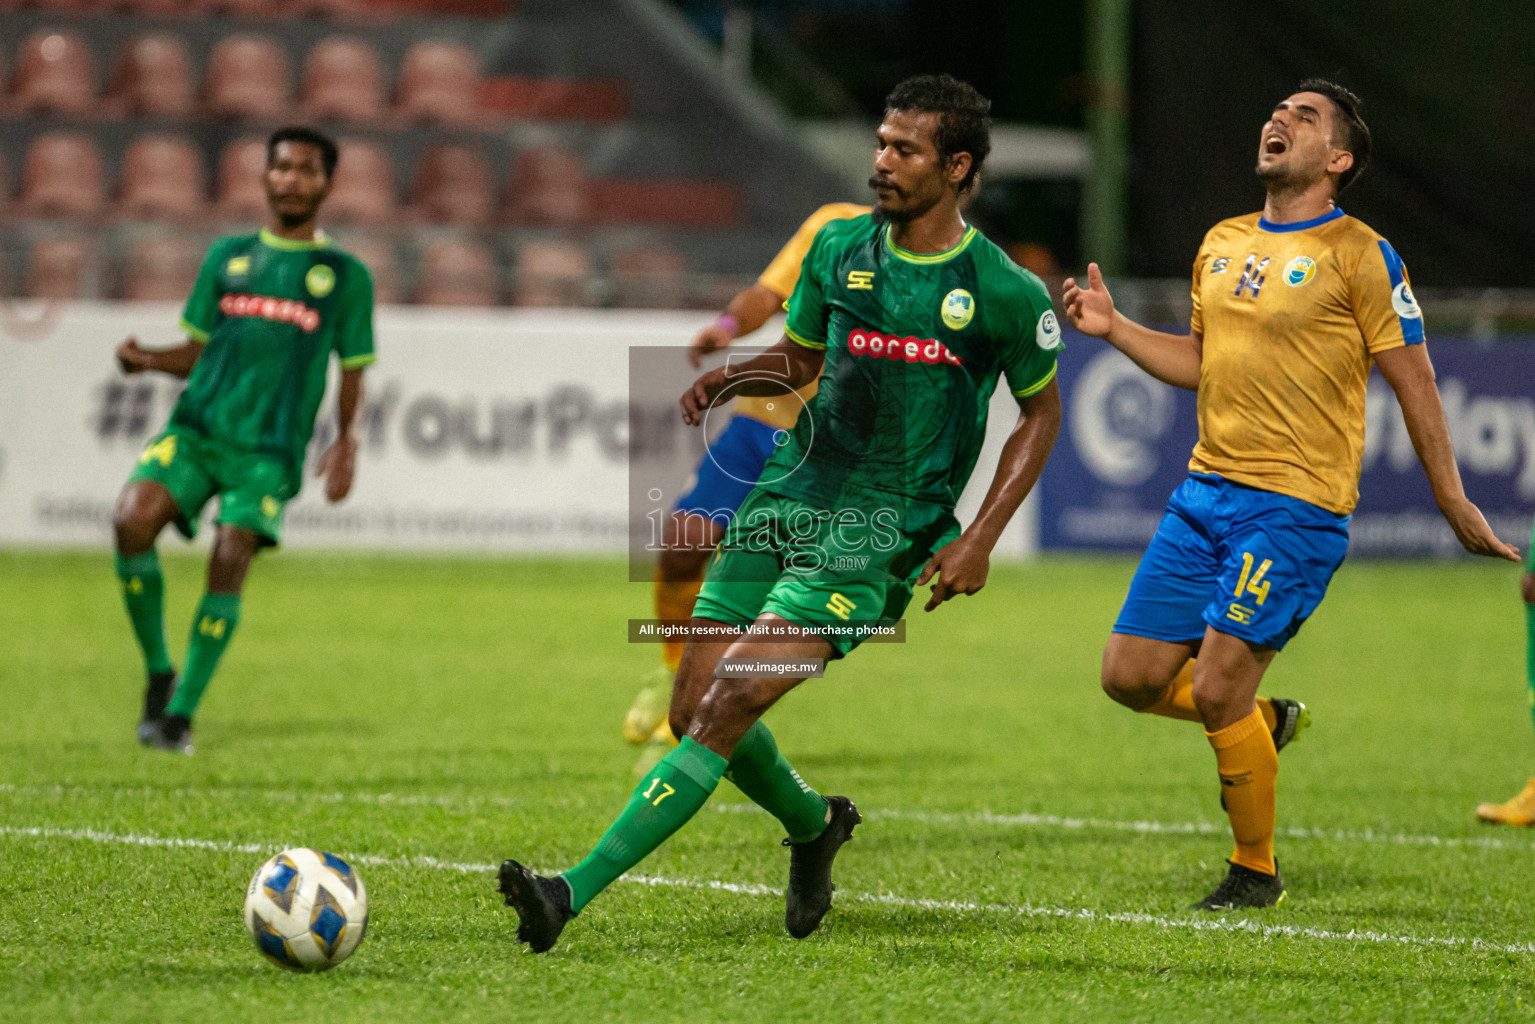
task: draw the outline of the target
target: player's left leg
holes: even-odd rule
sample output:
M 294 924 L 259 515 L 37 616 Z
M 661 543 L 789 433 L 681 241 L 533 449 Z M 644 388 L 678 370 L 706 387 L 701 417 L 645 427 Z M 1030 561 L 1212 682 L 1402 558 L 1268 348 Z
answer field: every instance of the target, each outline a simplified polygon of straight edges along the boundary
M 1485 803 L 1478 806 L 1476 812 L 1479 819 L 1485 822 L 1528 826 L 1535 825 L 1535 778 L 1531 778 L 1521 792 L 1503 804 Z M 1526 572 L 1521 579 L 1521 593 L 1525 606 L 1526 630 L 1526 662 L 1527 692 L 1533 720 L 1535 717 L 1535 572 Z M 1527 565 L 1535 566 L 1535 532 L 1532 532 L 1531 545 Z

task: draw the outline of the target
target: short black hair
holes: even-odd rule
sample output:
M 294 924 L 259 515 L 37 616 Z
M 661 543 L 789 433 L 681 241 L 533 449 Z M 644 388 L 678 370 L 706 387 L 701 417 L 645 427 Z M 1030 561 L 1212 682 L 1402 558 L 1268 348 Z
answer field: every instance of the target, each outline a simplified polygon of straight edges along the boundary
M 969 84 L 944 73 L 907 78 L 895 86 L 885 100 L 885 112 L 910 111 L 940 114 L 940 121 L 934 139 L 940 160 L 945 162 L 956 153 L 968 152 L 972 159 L 971 169 L 958 188 L 961 195 L 971 189 L 990 150 L 990 101 Z
M 307 126 L 285 126 L 273 132 L 267 143 L 267 166 L 271 166 L 275 159 L 277 146 L 284 141 L 298 142 L 315 146 L 320 150 L 322 162 L 327 179 L 331 178 L 338 161 L 338 152 L 336 144 L 331 138 L 318 130 Z
M 1360 113 L 1362 101 L 1357 95 L 1341 85 L 1321 78 L 1309 78 L 1299 83 L 1296 92 L 1313 92 L 1325 96 L 1333 103 L 1336 115 L 1333 119 L 1335 131 L 1333 141 L 1336 147 L 1348 151 L 1354 157 L 1352 166 L 1339 176 L 1339 193 L 1347 188 L 1363 171 L 1369 162 L 1371 150 L 1371 134 Z

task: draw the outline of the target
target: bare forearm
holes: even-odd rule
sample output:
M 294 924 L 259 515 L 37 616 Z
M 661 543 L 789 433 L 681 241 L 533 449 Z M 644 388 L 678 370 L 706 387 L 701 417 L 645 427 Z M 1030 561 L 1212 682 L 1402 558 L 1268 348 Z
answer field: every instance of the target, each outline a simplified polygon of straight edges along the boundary
M 1431 369 L 1425 372 L 1420 369 L 1415 372 L 1395 372 L 1387 379 L 1395 392 L 1411 442 L 1425 471 L 1437 503 L 1441 508 L 1464 499 L 1464 490 L 1453 450 L 1453 441 Z
M 724 312 L 736 322 L 735 336 L 741 337 L 752 333 L 761 327 L 782 308 L 783 298 L 759 282 L 743 290 L 733 297 Z
M 1025 401 L 1020 415 L 1003 448 L 996 473 L 975 519 L 966 532 L 984 544 L 988 552 L 994 547 L 1003 530 L 1039 479 L 1058 435 L 1062 417 L 1059 388 L 1053 379 L 1042 392 Z
M 147 350 L 145 369 L 161 372 L 183 379 L 189 376 L 204 350 L 205 345 L 192 341 L 188 341 L 177 347 L 158 350 Z
M 1115 311 L 1111 328 L 1105 339 L 1153 377 L 1170 385 L 1190 390 L 1198 390 L 1201 365 L 1201 339 L 1195 335 L 1175 335 L 1153 330 L 1128 319 Z
M 750 360 L 730 365 L 725 372 L 725 381 L 734 393 L 755 396 L 769 396 L 783 394 L 787 390 L 798 390 L 816 379 L 824 362 L 824 352 L 808 349 L 786 337 L 766 352 Z M 740 380 L 743 376 L 751 379 Z
M 341 436 L 349 436 L 355 422 L 356 414 L 360 406 L 363 392 L 362 376 L 364 371 L 360 369 L 342 370 L 337 402 L 338 431 Z

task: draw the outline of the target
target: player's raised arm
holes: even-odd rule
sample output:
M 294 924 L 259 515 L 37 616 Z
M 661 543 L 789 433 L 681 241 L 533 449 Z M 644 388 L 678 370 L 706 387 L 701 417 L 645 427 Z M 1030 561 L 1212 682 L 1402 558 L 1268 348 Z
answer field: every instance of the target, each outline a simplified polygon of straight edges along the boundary
M 736 394 L 773 396 L 800 389 L 818 378 L 825 356 L 824 350 L 810 349 L 785 336 L 769 350 L 752 359 L 736 365 L 720 367 L 701 375 L 680 399 L 684 422 L 692 426 L 702 422 L 704 413 L 720 393 L 733 383 Z
M 1102 338 L 1128 356 L 1145 371 L 1165 383 L 1190 390 L 1198 390 L 1201 360 L 1201 337 L 1196 331 L 1186 335 L 1175 335 L 1150 329 L 1132 321 L 1117 311 L 1096 262 L 1088 266 L 1087 288 L 1081 287 L 1074 277 L 1066 280 L 1062 299 L 1069 320 L 1077 330 L 1090 336 Z
M 1516 548 L 1498 539 L 1475 504 L 1465 495 L 1454 454 L 1452 440 L 1435 381 L 1434 369 L 1423 344 L 1410 344 L 1376 353 L 1376 361 L 1383 376 L 1396 394 L 1411 441 L 1428 478 L 1439 508 L 1464 548 L 1474 554 L 1520 562 L 1520 555 Z
M 726 347 L 735 339 L 752 333 L 765 324 L 782 306 L 784 299 L 759 281 L 735 295 L 718 319 L 700 331 L 692 340 L 688 356 L 690 364 L 696 368 L 702 365 L 703 356 Z

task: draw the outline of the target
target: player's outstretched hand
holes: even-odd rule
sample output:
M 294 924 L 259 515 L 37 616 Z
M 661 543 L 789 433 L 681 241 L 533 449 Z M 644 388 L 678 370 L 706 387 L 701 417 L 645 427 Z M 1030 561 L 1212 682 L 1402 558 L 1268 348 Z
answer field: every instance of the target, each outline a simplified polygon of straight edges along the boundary
M 340 438 L 325 452 L 316 474 L 326 479 L 325 494 L 330 503 L 339 502 L 348 495 L 354 479 L 357 442 L 354 436 L 347 434 Z
M 1443 514 L 1465 550 L 1473 554 L 1519 562 L 1521 558 L 1518 549 L 1496 537 L 1477 506 L 1468 499 L 1462 497 L 1457 503 L 1443 510 Z
M 150 368 L 150 352 L 140 347 L 136 336 L 130 336 L 115 349 L 115 357 L 122 371 L 127 374 L 133 374 L 141 372 Z
M 694 383 L 683 395 L 680 401 L 684 422 L 691 427 L 701 423 L 705 413 L 727 382 L 725 368 L 721 367 L 703 374 Z
M 692 341 L 688 355 L 689 362 L 695 369 L 701 367 L 704 356 L 727 347 L 734 339 L 734 335 L 721 324 L 712 324 L 699 332 Z
M 1089 336 L 1104 338 L 1109 334 L 1112 328 L 1115 309 L 1112 297 L 1105 285 L 1097 263 L 1089 263 L 1087 275 L 1087 289 L 1082 288 L 1074 277 L 1065 280 L 1062 300 L 1068 319 L 1077 330 Z
M 933 580 L 931 595 L 924 608 L 929 613 L 945 601 L 959 594 L 972 595 L 984 587 L 989 570 L 989 550 L 963 535 L 937 551 L 926 565 L 915 584 L 919 587 Z

